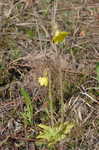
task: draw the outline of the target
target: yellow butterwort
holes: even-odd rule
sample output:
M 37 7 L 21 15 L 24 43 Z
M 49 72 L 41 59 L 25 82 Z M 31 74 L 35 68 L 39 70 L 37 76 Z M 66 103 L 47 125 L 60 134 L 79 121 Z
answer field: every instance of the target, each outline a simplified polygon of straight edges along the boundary
M 64 40 L 66 36 L 68 36 L 69 33 L 68 32 L 64 32 L 57 30 L 56 30 L 55 34 L 52 39 L 53 42 L 57 44 L 63 41 Z
M 48 86 L 48 77 L 40 77 L 39 76 L 38 81 L 41 86 L 46 86 L 44 87 Z

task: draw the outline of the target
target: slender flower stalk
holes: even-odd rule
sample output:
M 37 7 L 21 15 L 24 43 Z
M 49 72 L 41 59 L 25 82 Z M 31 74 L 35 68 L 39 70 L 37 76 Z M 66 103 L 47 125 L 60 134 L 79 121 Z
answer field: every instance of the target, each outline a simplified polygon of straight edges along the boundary
M 63 82 L 62 84 L 63 77 L 61 67 L 61 58 L 59 58 L 60 60 L 60 66 L 59 71 L 59 75 L 60 89 L 60 97 L 61 111 L 61 123 L 65 122 L 64 121 L 64 105 L 63 92 Z
M 49 74 L 49 98 L 50 108 L 51 120 L 51 125 L 53 126 L 54 125 L 54 121 L 53 110 L 53 104 L 52 93 L 51 88 L 52 82 L 51 77 L 51 73 L 50 70 L 48 76 Z

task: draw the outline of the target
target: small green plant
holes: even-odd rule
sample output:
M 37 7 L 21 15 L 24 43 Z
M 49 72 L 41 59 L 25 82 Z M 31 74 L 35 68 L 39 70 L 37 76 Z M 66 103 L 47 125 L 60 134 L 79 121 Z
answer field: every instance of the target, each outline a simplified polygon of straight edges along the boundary
M 72 131 L 70 130 L 76 125 L 72 122 L 63 122 L 65 123 L 61 123 L 57 125 L 54 125 L 53 127 L 42 124 L 39 124 L 38 127 L 40 127 L 42 130 L 38 136 L 37 137 L 38 140 L 39 138 L 41 143 L 46 143 L 47 141 L 48 147 L 54 146 L 54 144 L 57 144 L 55 143 L 60 142 L 66 138 L 67 134 L 68 134 Z
M 31 99 L 27 91 L 23 88 L 21 88 L 20 91 L 23 97 L 24 102 L 26 106 L 24 109 L 24 112 L 21 112 L 22 117 L 24 120 L 25 125 L 31 125 L 32 127 L 33 123 L 33 108 Z
M 60 87 L 59 102 L 60 108 L 59 106 L 59 111 L 61 118 L 62 119 L 58 118 L 60 119 L 56 122 L 55 121 L 55 115 L 56 111 L 54 109 L 53 94 L 54 96 L 53 86 L 54 84 L 53 73 L 49 67 L 47 74 L 49 76 L 45 76 L 38 78 L 38 81 L 41 86 L 45 86 L 48 87 L 49 106 L 50 121 L 50 125 L 39 124 L 38 127 L 42 129 L 41 130 L 36 138 L 37 138 L 37 144 L 42 144 L 46 145 L 46 146 L 51 148 L 55 148 L 55 144 L 59 144 L 64 141 L 66 137 L 69 137 L 66 135 L 69 135 L 71 131 L 71 130 L 75 125 L 75 123 L 67 121 L 65 123 L 64 118 L 65 112 L 64 96 L 63 98 L 64 93 L 63 88 L 64 90 L 63 83 L 63 74 L 61 66 L 61 58 L 58 54 L 58 52 L 56 49 L 59 62 L 60 66 L 57 71 L 58 71 L 59 74 L 58 75 L 59 83 L 58 83 Z M 62 43 L 67 35 L 69 34 L 68 32 L 60 31 L 56 23 L 53 23 L 53 34 L 52 41 L 57 47 L 57 44 Z
M 60 107 L 61 111 L 61 119 L 58 124 L 58 122 L 56 123 L 54 123 L 54 116 L 53 103 L 52 90 L 52 86 L 51 71 L 49 71 L 47 80 L 49 81 L 49 87 L 48 85 L 49 93 L 49 101 L 50 117 L 51 125 L 49 126 L 42 124 L 40 124 L 37 126 L 41 128 L 41 130 L 38 136 L 37 135 L 37 140 L 39 144 L 44 144 L 45 142 L 45 146 L 47 142 L 47 146 L 52 148 L 53 147 L 59 142 L 60 142 L 66 138 L 67 134 L 69 134 L 71 130 L 75 125 L 73 122 L 64 122 L 64 110 L 63 106 L 64 108 L 63 95 L 62 79 L 62 75 L 61 68 L 59 72 L 60 74 L 60 91 L 61 91 L 60 95 L 61 101 L 60 99 L 61 109 Z

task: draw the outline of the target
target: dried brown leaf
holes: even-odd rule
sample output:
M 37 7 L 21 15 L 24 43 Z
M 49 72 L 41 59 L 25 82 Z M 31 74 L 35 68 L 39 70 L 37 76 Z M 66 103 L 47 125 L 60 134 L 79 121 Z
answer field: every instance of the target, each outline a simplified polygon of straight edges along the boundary
M 81 31 L 79 35 L 82 37 L 85 37 L 85 31 Z

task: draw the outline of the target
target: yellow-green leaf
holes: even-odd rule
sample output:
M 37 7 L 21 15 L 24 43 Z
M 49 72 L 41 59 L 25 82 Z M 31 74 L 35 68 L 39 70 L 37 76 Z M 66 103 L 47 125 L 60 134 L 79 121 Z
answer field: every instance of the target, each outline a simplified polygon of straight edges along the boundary
M 73 123 L 67 123 L 65 124 L 64 122 L 65 129 L 64 133 L 66 134 L 70 133 L 71 129 L 76 125 Z
M 63 42 L 63 40 L 64 40 L 66 36 L 68 36 L 69 33 L 67 32 L 62 32 L 58 30 L 55 32 L 55 34 L 52 39 L 53 42 L 57 44 L 61 42 Z
M 37 126 L 47 131 L 48 130 L 52 127 L 42 124 L 40 124 Z

